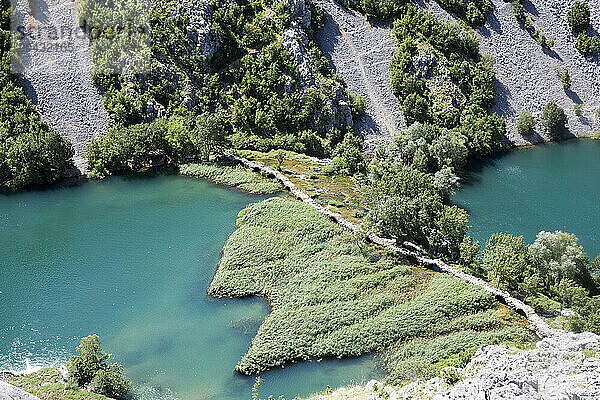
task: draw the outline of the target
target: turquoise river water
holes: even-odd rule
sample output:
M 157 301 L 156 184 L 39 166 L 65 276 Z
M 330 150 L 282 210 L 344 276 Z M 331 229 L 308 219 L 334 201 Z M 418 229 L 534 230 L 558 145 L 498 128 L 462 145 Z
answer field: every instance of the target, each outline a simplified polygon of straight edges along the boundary
M 129 179 L 119 178 L 67 187 L 0 196 L 0 370 L 24 370 L 64 363 L 82 337 L 94 333 L 100 335 L 104 349 L 114 354 L 134 383 L 138 398 L 149 399 L 161 398 L 238 400 L 249 399 L 253 380 L 233 373 L 233 368 L 247 348 L 269 308 L 263 299 L 212 299 L 205 293 L 217 265 L 223 244 L 235 228 L 236 214 L 248 204 L 263 199 L 202 181 L 174 176 Z M 262 374 L 261 395 L 305 396 L 324 389 L 362 381 L 380 375 L 372 356 L 357 359 L 304 362 Z
M 597 231 L 600 224 L 600 141 L 590 140 L 574 140 L 558 144 L 550 144 L 514 151 L 504 156 L 471 166 L 470 172 L 461 188 L 453 198 L 453 202 L 469 211 L 471 228 L 470 235 L 484 244 L 488 237 L 494 232 L 505 232 L 524 236 L 526 243 L 532 243 L 540 230 L 551 231 L 560 230 L 573 233 L 577 236 L 591 258 L 600 253 L 600 236 Z

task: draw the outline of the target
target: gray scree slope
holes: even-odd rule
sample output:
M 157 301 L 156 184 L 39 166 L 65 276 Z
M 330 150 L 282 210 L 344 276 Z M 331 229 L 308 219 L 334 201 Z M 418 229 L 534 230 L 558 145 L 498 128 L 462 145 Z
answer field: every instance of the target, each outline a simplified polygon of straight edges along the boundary
M 350 91 L 364 96 L 367 102 L 367 111 L 365 116 L 358 124 L 357 129 L 365 138 L 365 145 L 367 149 L 374 147 L 377 142 L 382 140 L 386 141 L 396 132 L 404 126 L 398 101 L 392 92 L 390 83 L 389 66 L 391 58 L 395 51 L 395 43 L 391 36 L 391 29 L 372 25 L 362 16 L 339 5 L 332 0 L 316 0 L 315 4 L 326 12 L 327 20 L 323 29 L 319 32 L 318 37 L 322 49 L 325 55 L 331 62 L 335 70 L 346 82 Z
M 93 65 L 89 52 L 88 38 L 78 26 L 75 3 L 70 0 L 43 0 L 33 1 L 32 15 L 29 15 L 27 1 L 19 0 L 16 4 L 16 15 L 15 26 L 23 26 L 29 35 L 22 40 L 23 48 L 22 56 L 23 68 L 22 80 L 26 95 L 30 98 L 39 111 L 42 119 L 48 122 L 52 127 L 71 140 L 75 149 L 74 163 L 81 170 L 85 170 L 87 166 L 83 157 L 90 139 L 106 131 L 106 115 L 101 94 L 92 83 L 91 76 Z M 38 50 L 41 46 L 52 46 L 43 50 Z

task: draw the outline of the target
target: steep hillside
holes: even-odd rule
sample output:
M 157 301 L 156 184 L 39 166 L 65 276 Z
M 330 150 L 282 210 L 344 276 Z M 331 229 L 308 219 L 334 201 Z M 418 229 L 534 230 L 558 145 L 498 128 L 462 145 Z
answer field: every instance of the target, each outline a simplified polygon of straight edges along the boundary
M 405 125 L 401 116 L 399 102 L 392 92 L 390 84 L 390 76 L 389 67 L 391 58 L 395 51 L 395 43 L 391 36 L 389 27 L 373 25 L 362 16 L 341 6 L 332 0 L 317 0 L 315 4 L 327 13 L 327 18 L 324 28 L 320 31 L 318 39 L 322 50 L 335 68 L 337 73 L 343 77 L 350 91 L 363 95 L 367 102 L 367 111 L 365 116 L 357 125 L 357 129 L 365 138 L 365 146 L 371 149 L 378 141 L 387 139 Z
M 545 105 L 553 100 L 567 112 L 569 133 L 575 136 L 589 136 L 600 127 L 596 111 L 600 105 L 597 99 L 600 94 L 600 58 L 596 56 L 584 57 L 575 48 L 576 40 L 567 23 L 566 15 L 571 2 L 548 3 L 538 0 L 524 2 L 525 13 L 535 21 L 533 25 L 555 43 L 551 49 L 544 49 L 529 33 L 513 14 L 512 4 L 499 0 L 492 0 L 494 8 L 484 25 L 474 30 L 480 44 L 480 53 L 494 57 L 497 76 L 497 90 L 496 105 L 490 110 L 506 118 L 507 140 L 511 143 L 519 145 L 544 141 L 550 139 L 541 123 L 542 111 Z M 328 14 L 328 21 L 321 35 L 321 46 L 334 65 L 337 73 L 343 76 L 351 90 L 366 97 L 368 105 L 366 119 L 359 128 L 367 137 L 367 144 L 379 135 L 380 139 L 394 131 L 388 127 L 401 127 L 403 123 L 397 99 L 393 96 L 389 87 L 389 61 L 394 52 L 394 44 L 390 36 L 390 30 L 353 11 L 348 10 L 331 0 L 323 0 L 316 3 Z M 519 136 L 516 127 L 516 118 L 524 111 L 530 111 L 538 122 L 534 134 L 528 137 Z M 445 21 L 458 21 L 435 1 L 415 2 L 418 7 L 426 9 Z M 592 35 L 600 24 L 600 4 L 590 1 Z M 572 81 L 570 90 L 564 90 L 559 79 L 565 68 L 569 71 Z M 574 104 L 582 104 L 583 116 L 575 116 Z
M 524 2 L 526 14 L 535 20 L 535 26 L 550 39 L 554 41 L 554 45 L 550 50 L 542 48 L 513 15 L 512 5 L 502 0 L 492 0 L 494 9 L 484 26 L 476 30 L 480 43 L 481 53 L 494 56 L 497 75 L 497 105 L 491 110 L 506 118 L 508 139 L 515 144 L 536 143 L 549 138 L 539 122 L 535 134 L 525 138 L 517 133 L 515 120 L 522 111 L 529 111 L 540 122 L 544 106 L 549 102 L 554 101 L 566 111 L 569 120 L 567 124 L 572 135 L 579 136 L 589 136 L 600 127 L 596 111 L 600 105 L 600 60 L 598 56 L 584 57 L 575 48 L 576 40 L 567 23 L 566 17 L 568 9 L 573 1 L 549 2 L 537 0 Z M 600 3 L 590 0 L 591 24 L 596 30 L 600 25 Z M 445 20 L 454 19 L 434 2 L 428 2 L 425 7 Z M 567 68 L 572 80 L 571 90 L 564 90 L 560 81 L 561 70 Z M 583 104 L 583 117 L 576 116 L 573 109 L 573 104 Z
M 88 49 L 88 38 L 78 26 L 74 3 L 69 0 L 50 0 L 46 2 L 27 2 L 23 0 L 16 3 L 15 26 L 22 26 L 21 31 L 26 34 L 21 37 L 22 82 L 26 95 L 38 109 L 42 119 L 48 122 L 50 126 L 71 140 L 75 149 L 74 162 L 79 169 L 86 169 L 85 162 L 82 158 L 91 139 L 106 131 L 106 114 L 102 100 L 102 96 L 92 82 L 91 73 L 93 66 Z

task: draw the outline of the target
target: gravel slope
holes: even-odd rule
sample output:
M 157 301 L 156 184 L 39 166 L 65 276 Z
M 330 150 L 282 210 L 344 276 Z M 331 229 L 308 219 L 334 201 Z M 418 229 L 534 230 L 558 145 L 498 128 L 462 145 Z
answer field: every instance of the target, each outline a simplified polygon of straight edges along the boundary
M 91 81 L 92 61 L 89 54 L 87 37 L 78 26 L 74 7 L 76 3 L 69 0 L 29 0 L 33 5 L 32 16 L 28 15 L 28 6 L 26 0 L 18 0 L 16 5 L 15 26 L 23 26 L 27 36 L 22 40 L 23 50 L 21 54 L 23 66 L 22 73 L 22 80 L 25 92 L 39 111 L 42 119 L 71 140 L 75 149 L 75 163 L 80 170 L 85 170 L 86 166 L 82 157 L 91 138 L 105 132 L 106 128 L 106 114 L 101 95 Z
M 374 147 L 377 142 L 389 140 L 390 136 L 404 126 L 400 111 L 399 103 L 392 92 L 390 83 L 389 66 L 391 58 L 395 51 L 395 43 L 391 36 L 391 30 L 386 27 L 375 26 L 371 24 L 362 16 L 339 5 L 332 0 L 316 0 L 315 4 L 327 13 L 327 21 L 324 28 L 319 32 L 318 37 L 322 49 L 325 55 L 330 61 L 337 73 L 344 78 L 351 92 L 362 95 L 367 100 L 367 113 L 357 124 L 357 129 L 365 138 L 365 147 L 369 149 Z

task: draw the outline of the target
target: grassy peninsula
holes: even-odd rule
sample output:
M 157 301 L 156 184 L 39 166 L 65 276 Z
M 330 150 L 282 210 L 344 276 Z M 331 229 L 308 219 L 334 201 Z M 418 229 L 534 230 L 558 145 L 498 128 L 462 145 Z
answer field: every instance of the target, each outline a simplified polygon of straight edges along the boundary
M 457 354 L 472 352 L 479 344 L 506 342 L 526 343 L 533 340 L 522 320 L 501 306 L 483 290 L 453 278 L 428 271 L 367 247 L 360 238 L 354 237 L 308 205 L 283 198 L 273 198 L 251 206 L 239 213 L 238 228 L 226 243 L 218 270 L 209 288 L 209 294 L 219 297 L 265 296 L 272 308 L 236 369 L 244 374 L 253 374 L 289 362 L 328 357 L 356 356 L 377 351 L 386 355 L 386 365 L 395 380 L 403 380 L 435 373 L 443 366 L 464 362 Z M 410 366 L 417 358 L 431 366 L 427 370 Z

